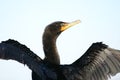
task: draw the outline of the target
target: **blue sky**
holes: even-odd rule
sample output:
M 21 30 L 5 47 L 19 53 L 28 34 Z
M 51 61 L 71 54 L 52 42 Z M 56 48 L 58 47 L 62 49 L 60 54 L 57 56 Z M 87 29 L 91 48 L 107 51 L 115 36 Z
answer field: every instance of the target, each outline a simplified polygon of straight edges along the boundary
M 120 0 L 68 0 L 58 0 L 54 1 L 48 0 L 41 1 L 43 0 L 1 0 L 0 3 L 0 33 L 1 31 L 0 37 L 0 41 L 6 40 L 10 38 L 17 40 L 23 44 L 27 45 L 29 48 L 42 58 L 44 58 L 44 55 L 42 47 L 42 34 L 44 30 L 45 26 L 52 22 L 57 21 L 64 21 L 69 22 L 80 19 L 81 23 L 67 30 L 61 34 L 57 41 L 58 50 L 60 55 L 61 60 L 61 64 L 69 64 L 73 62 L 81 56 L 88 48 L 93 42 L 97 42 L 101 41 L 113 48 L 120 49 L 120 44 L 119 46 L 120 40 Z M 31 71 L 25 66 L 15 61 L 8 61 L 0 60 L 0 79 L 3 80 L 31 80 Z M 110 80 L 118 80 L 120 79 L 119 75 L 114 77 Z

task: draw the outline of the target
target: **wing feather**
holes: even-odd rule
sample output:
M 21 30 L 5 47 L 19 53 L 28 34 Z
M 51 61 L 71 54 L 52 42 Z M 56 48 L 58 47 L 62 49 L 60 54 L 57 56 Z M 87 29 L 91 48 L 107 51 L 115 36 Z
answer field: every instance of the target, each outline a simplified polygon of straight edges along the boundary
M 110 79 L 110 77 L 115 75 L 120 72 L 120 50 L 118 50 L 110 48 L 106 45 L 98 42 L 99 43 L 93 43 L 83 56 L 81 57 L 72 64 L 69 66 L 71 66 L 76 69 L 73 70 L 73 68 L 72 70 L 68 65 L 66 69 L 63 68 L 63 72 L 67 70 L 67 69 L 71 69 L 71 71 L 73 74 L 70 75 L 66 73 L 67 74 L 63 74 L 67 77 L 66 78 L 72 75 L 72 78 L 69 78 L 69 80 L 108 80 L 109 77 Z M 76 73 L 79 72 L 78 71 L 82 73 L 80 74 Z M 80 77 L 81 77 L 81 79 L 77 78 Z M 64 67 L 66 67 L 65 65 Z
M 28 48 L 24 45 L 19 43 L 19 42 L 14 40 L 8 39 L 10 40 L 4 41 L 1 43 L 0 44 L 0 59 L 8 60 L 10 59 L 20 62 L 20 63 L 25 64 L 33 71 L 38 75 L 39 75 L 40 80 L 48 80 L 48 78 L 52 80 L 56 80 L 57 77 L 55 72 L 54 72 L 45 65 L 44 64 L 41 58 L 34 53 Z

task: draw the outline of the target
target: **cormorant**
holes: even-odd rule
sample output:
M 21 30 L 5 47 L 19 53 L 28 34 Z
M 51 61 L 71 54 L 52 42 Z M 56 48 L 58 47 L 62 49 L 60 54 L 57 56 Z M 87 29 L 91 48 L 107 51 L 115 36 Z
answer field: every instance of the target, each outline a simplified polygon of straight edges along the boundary
M 56 40 L 61 33 L 62 32 L 68 28 L 79 23 L 81 21 L 78 20 L 70 23 L 59 21 L 49 24 L 45 29 L 43 35 L 43 48 L 45 55 L 45 56 L 44 60 L 55 65 L 60 65 L 60 59 L 57 49 L 56 44 Z M 39 79 L 36 74 L 37 73 L 32 72 L 32 74 L 33 80 L 39 80 Z
M 35 80 L 108 80 L 108 76 L 109 77 L 113 76 L 120 72 L 120 50 L 117 50 L 109 47 L 101 42 L 97 42 L 92 44 L 88 50 L 77 60 L 71 64 L 69 65 L 60 65 L 60 60 L 56 45 L 56 40 L 61 33 L 62 32 L 70 27 L 75 25 L 79 23 L 80 22 L 78 19 L 77 21 L 71 22 L 71 23 L 59 21 L 48 25 L 45 29 L 44 33 L 43 34 L 43 47 L 45 55 L 45 56 L 44 60 L 41 59 L 28 48 L 24 45 L 23 45 L 16 41 L 10 39 L 1 43 L 0 44 L 0 58 L 3 59 L 12 59 L 20 62 L 21 63 L 25 64 L 33 71 L 32 74 L 32 79 Z

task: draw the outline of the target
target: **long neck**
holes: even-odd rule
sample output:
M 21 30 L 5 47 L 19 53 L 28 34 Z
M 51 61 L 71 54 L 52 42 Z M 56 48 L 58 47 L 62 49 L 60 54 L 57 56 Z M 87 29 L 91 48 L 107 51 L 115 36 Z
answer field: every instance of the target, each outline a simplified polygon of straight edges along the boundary
M 60 64 L 60 60 L 59 56 L 56 45 L 56 41 L 57 37 L 55 37 L 49 34 L 45 34 L 44 32 L 43 37 L 43 47 L 45 55 L 45 59 L 43 59 L 53 64 Z

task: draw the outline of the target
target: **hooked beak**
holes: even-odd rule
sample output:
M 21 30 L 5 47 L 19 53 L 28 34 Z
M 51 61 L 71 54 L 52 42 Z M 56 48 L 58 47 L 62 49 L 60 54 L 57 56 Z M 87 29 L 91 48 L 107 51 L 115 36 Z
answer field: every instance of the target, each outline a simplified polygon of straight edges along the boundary
M 75 25 L 76 25 L 82 21 L 79 20 L 74 21 L 69 23 L 63 23 L 65 24 L 61 27 L 61 31 L 63 31 Z

